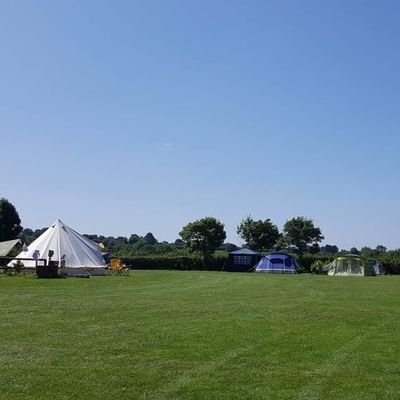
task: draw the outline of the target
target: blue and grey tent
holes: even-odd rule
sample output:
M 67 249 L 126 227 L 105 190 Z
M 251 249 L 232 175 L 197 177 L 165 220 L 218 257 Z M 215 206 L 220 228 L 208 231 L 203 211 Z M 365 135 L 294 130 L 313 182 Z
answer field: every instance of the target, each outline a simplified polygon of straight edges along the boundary
M 226 264 L 224 268 L 225 271 L 236 272 L 252 272 L 260 259 L 262 258 L 261 254 L 255 251 L 245 248 L 243 248 L 229 253 L 229 256 Z
M 296 260 L 288 254 L 284 253 L 271 253 L 260 260 L 256 267 L 255 272 L 274 273 L 282 273 L 295 274 L 300 267 Z

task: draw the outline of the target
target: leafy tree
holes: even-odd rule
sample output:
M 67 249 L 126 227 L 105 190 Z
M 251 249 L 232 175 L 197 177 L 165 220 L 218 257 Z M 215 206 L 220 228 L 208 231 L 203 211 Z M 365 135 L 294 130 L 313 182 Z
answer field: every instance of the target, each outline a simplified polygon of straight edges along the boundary
M 179 239 L 176 239 L 174 243 L 176 247 L 181 248 L 185 246 L 185 242 L 181 239 L 177 238 Z
M 148 243 L 148 244 L 153 245 L 157 244 L 158 242 L 157 240 L 151 232 L 149 232 L 144 236 L 143 240 Z
M 320 228 L 315 226 L 313 220 L 303 217 L 296 217 L 286 222 L 283 229 L 283 236 L 282 240 L 283 244 L 291 247 L 295 247 L 298 251 L 301 254 L 308 250 L 319 243 L 324 237 L 321 232 Z
M 128 243 L 128 239 L 126 237 L 122 236 L 118 236 L 116 239 L 116 242 L 119 244 L 126 244 Z
M 339 252 L 339 248 L 335 245 L 331 245 L 327 244 L 327 245 L 321 247 L 320 250 L 323 253 L 331 253 L 335 254 Z
M 224 229 L 224 224 L 215 218 L 211 217 L 206 217 L 199 220 L 189 223 L 181 229 L 180 235 L 190 251 L 193 252 L 198 252 L 202 254 L 204 260 L 207 260 L 223 243 L 226 238 L 226 233 Z
M 237 250 L 238 248 L 239 247 L 232 243 L 227 242 L 229 243 L 224 243 L 220 246 L 219 250 L 222 250 L 227 252 L 231 252 Z
M 18 213 L 14 205 L 4 198 L 0 198 L 0 241 L 3 241 L 15 239 L 19 235 L 22 230 L 21 221 Z
M 25 235 L 28 236 L 32 236 L 34 235 L 34 231 L 33 230 L 29 228 L 25 228 L 25 230 L 24 228 L 22 232 L 24 236 Z
M 360 253 L 360 252 L 356 247 L 352 247 L 350 250 L 350 254 L 359 255 Z
M 318 243 L 314 243 L 310 246 L 308 246 L 308 249 L 309 253 L 314 254 L 316 254 L 320 252 L 320 247 Z
M 375 250 L 378 252 L 383 253 L 387 251 L 387 248 L 386 247 L 382 245 L 378 245 Z
M 37 238 L 43 234 L 48 228 L 49 227 L 43 227 L 45 228 L 37 229 L 34 231 L 34 237 Z
M 138 240 L 139 242 L 140 236 L 136 234 L 135 234 L 131 234 L 131 236 L 129 238 L 128 243 L 131 244 L 135 244 Z
M 361 248 L 361 253 L 369 253 L 373 252 L 373 249 L 371 247 L 365 246 Z
M 280 235 L 279 231 L 276 225 L 274 225 L 270 219 L 263 220 L 254 220 L 249 216 L 241 221 L 240 225 L 237 228 L 237 232 L 240 237 L 245 241 L 246 246 L 252 249 L 258 250 L 267 249 L 271 249 L 276 245 Z

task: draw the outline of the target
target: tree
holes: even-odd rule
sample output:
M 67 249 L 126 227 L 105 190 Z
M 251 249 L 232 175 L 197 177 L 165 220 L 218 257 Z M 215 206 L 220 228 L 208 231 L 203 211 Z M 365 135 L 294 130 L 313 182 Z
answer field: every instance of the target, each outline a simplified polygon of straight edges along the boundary
M 115 239 L 118 244 L 126 244 L 128 243 L 128 239 L 125 237 L 123 236 L 119 236 Z
M 143 238 L 144 241 L 151 245 L 154 245 L 158 243 L 158 241 L 151 232 L 148 232 Z
M 189 223 L 185 226 L 184 226 L 179 234 L 191 252 L 198 252 L 202 254 L 204 260 L 207 260 L 223 243 L 226 238 L 226 233 L 224 229 L 224 224 L 215 218 L 211 217 L 205 217 L 205 218 Z
M 29 228 L 25 228 L 25 230 L 24 228 L 22 232 L 24 236 L 25 235 L 28 236 L 32 236 L 34 235 L 34 231 L 33 230 Z
M 352 247 L 350 250 L 350 254 L 359 255 L 360 255 L 360 251 L 355 247 Z
M 382 245 L 380 245 L 376 246 L 376 249 L 375 249 L 377 252 L 384 253 L 388 250 L 387 249 L 386 247 Z
M 296 248 L 299 252 L 301 254 L 308 250 L 319 243 L 324 237 L 321 232 L 320 228 L 315 226 L 313 220 L 303 217 L 298 217 L 287 221 L 284 226 L 283 231 L 283 243 L 288 246 L 292 246 Z
M 18 213 L 14 205 L 4 198 L 0 198 L 0 241 L 3 241 L 15 239 L 19 235 L 22 230 L 21 221 Z
M 240 237 L 245 241 L 246 246 L 250 248 L 255 250 L 270 249 L 276 245 L 280 235 L 279 231 L 276 225 L 274 225 L 270 219 L 263 220 L 253 220 L 250 215 L 246 219 L 242 220 L 240 224 L 237 228 L 237 232 Z
M 131 236 L 129 238 L 128 243 L 130 244 L 134 244 L 139 241 L 140 237 L 139 235 L 135 234 L 131 234 Z
M 327 244 L 327 245 L 321 247 L 320 250 L 323 253 L 330 253 L 335 254 L 339 252 L 339 248 L 335 245 L 331 245 Z
M 231 252 L 237 250 L 238 250 L 238 246 L 235 245 L 235 244 L 227 242 L 222 244 L 219 249 L 227 252 Z
M 185 242 L 181 239 L 180 238 L 176 239 L 174 243 L 177 248 L 181 248 L 185 246 Z

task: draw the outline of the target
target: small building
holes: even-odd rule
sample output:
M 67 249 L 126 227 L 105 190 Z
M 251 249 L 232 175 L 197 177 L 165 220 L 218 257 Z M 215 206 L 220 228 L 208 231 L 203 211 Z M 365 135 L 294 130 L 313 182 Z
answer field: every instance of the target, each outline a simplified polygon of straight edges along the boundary
M 230 252 L 228 258 L 227 262 L 224 269 L 225 271 L 236 272 L 251 272 L 263 256 L 258 252 L 254 251 L 247 248 L 243 248 L 238 250 Z

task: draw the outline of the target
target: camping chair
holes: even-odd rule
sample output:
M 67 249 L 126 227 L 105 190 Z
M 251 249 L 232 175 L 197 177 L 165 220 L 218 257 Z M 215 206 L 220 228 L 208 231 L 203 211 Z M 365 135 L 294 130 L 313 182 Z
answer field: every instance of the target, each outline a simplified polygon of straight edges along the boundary
M 129 275 L 129 269 L 124 265 L 122 263 L 120 259 L 111 259 L 110 262 L 110 270 L 112 275 Z

